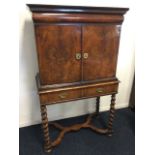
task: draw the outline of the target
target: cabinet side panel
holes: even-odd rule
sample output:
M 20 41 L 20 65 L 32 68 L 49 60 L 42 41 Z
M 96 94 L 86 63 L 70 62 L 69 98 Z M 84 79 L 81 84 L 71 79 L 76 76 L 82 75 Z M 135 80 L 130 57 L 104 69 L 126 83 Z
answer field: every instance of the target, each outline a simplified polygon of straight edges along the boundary
M 81 64 L 80 60 L 76 60 L 76 53 L 81 51 L 81 44 L 80 39 L 81 31 L 80 26 L 64 25 L 45 25 L 41 24 L 43 25 L 37 25 L 35 26 L 36 36 L 37 48 L 39 64 L 39 73 L 41 85 L 45 85 L 65 83 L 77 82 L 81 80 L 81 73 L 80 68 Z

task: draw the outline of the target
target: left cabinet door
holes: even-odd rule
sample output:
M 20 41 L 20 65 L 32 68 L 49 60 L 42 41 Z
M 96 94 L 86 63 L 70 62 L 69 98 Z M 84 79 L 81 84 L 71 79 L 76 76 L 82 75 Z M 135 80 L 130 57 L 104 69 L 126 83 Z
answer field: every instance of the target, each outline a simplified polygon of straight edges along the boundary
M 79 56 L 81 55 L 81 27 L 78 25 L 36 25 L 35 28 L 36 39 L 38 56 L 39 66 L 39 73 L 41 85 L 61 84 L 77 82 L 81 80 L 81 60 Z

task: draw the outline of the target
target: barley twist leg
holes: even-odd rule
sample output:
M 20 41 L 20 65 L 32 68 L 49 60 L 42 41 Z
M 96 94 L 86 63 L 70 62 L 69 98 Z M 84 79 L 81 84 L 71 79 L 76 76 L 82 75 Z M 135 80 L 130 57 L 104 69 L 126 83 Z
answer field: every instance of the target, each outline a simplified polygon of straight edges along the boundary
M 44 146 L 45 152 L 51 152 L 52 151 L 51 142 L 49 135 L 48 121 L 47 114 L 47 110 L 45 105 L 41 105 L 41 111 L 42 121 L 42 125 L 44 137 L 44 142 L 45 142 Z
M 96 100 L 96 116 L 99 116 L 99 112 L 100 104 L 100 97 L 97 97 Z
M 115 107 L 115 94 L 112 94 L 111 99 L 110 111 L 108 125 L 108 135 L 111 136 L 112 136 L 112 132 L 114 132 L 112 130 L 114 117 Z

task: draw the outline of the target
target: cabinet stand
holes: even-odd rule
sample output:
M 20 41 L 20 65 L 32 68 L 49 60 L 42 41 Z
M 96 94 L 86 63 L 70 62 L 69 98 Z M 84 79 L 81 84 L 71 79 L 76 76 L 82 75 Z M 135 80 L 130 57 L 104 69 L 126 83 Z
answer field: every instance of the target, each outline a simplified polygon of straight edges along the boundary
M 108 127 L 106 128 L 99 128 L 95 127 L 92 123 L 92 118 L 96 116 L 99 116 L 99 111 L 100 97 L 97 97 L 96 108 L 96 112 L 92 114 L 89 115 L 84 123 L 80 123 L 66 127 L 63 126 L 58 123 L 54 122 L 52 122 L 48 123 L 47 113 L 46 106 L 44 105 L 41 106 L 42 125 L 43 126 L 44 142 L 45 142 L 44 146 L 45 152 L 51 152 L 53 147 L 55 147 L 60 144 L 65 134 L 65 133 L 73 131 L 77 131 L 81 129 L 82 128 L 87 128 L 91 129 L 91 130 L 101 134 L 108 134 L 110 137 L 112 134 L 112 126 L 114 118 L 114 112 L 115 98 L 115 94 L 112 94 L 112 96 L 110 110 L 108 125 Z M 50 138 L 49 133 L 49 127 L 54 127 L 60 130 L 59 136 L 53 142 Z

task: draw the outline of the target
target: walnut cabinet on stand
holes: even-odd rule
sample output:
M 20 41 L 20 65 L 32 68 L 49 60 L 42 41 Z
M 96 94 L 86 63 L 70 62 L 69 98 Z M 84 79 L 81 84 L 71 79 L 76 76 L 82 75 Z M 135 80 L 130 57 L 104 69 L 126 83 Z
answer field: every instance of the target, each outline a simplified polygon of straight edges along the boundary
M 28 4 L 28 6 L 32 12 L 32 16 L 34 24 L 38 60 L 39 72 L 36 77 L 41 110 L 42 122 L 44 138 L 45 143 L 44 148 L 46 152 L 51 152 L 53 148 L 57 146 L 62 141 L 64 134 L 70 131 L 77 131 L 82 128 L 89 128 L 92 130 L 102 134 L 112 135 L 112 126 L 114 117 L 115 97 L 118 90 L 119 81 L 116 77 L 116 70 L 120 35 L 121 25 L 124 18 L 123 16 L 129 8 L 92 7 L 68 6 L 42 5 Z M 49 132 L 49 125 L 46 107 L 50 105 L 63 103 L 64 102 L 88 98 L 92 98 L 96 97 L 96 112 L 88 117 L 84 123 L 74 125 L 67 127 L 65 127 L 53 121 L 51 125 L 59 129 L 60 133 L 56 140 L 50 139 Z M 100 96 L 104 96 L 106 95 L 111 95 L 111 103 L 107 128 L 104 129 L 95 127 L 91 122 L 93 116 L 99 115 L 99 108 Z

